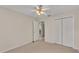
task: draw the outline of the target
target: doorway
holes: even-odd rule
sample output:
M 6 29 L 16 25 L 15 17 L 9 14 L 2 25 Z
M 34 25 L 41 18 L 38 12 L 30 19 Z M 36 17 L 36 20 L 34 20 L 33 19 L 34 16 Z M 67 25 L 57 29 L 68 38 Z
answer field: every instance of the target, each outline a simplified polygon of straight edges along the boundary
M 44 21 L 41 21 L 39 24 L 39 40 L 43 40 L 44 42 L 45 38 L 45 26 Z
M 45 26 L 44 21 L 38 21 L 34 20 L 33 23 L 33 42 L 39 40 L 40 40 L 44 41 L 45 39 L 44 40 L 45 36 Z

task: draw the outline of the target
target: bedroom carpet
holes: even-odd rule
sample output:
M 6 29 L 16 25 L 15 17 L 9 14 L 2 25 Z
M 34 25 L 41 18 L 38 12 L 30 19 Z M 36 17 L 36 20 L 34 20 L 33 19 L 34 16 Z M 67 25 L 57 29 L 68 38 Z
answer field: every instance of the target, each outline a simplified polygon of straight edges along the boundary
M 20 47 L 10 50 L 4 53 L 78 53 L 78 51 L 72 48 L 61 45 L 54 43 L 49 43 L 42 41 L 37 41 L 34 43 L 30 43 Z

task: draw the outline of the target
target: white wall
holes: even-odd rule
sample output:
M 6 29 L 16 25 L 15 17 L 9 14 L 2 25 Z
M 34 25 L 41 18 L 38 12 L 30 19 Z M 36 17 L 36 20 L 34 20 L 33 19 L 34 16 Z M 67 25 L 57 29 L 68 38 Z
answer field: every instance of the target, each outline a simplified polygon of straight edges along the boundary
M 74 37 L 75 35 L 75 40 L 74 45 L 75 43 L 75 48 L 79 50 L 79 12 L 76 12 L 74 16 L 75 16 L 74 19 L 75 19 L 75 23 L 74 28 L 75 26 L 75 30 Z
M 74 24 L 75 22 L 74 27 L 75 27 L 74 32 L 75 32 L 74 35 L 74 40 L 75 38 L 74 43 L 74 48 L 79 50 L 79 35 L 78 37 L 79 33 L 79 13 L 76 9 L 76 11 L 73 11 L 69 12 L 71 11 L 67 12 L 63 13 L 64 14 L 57 15 L 53 17 L 54 16 L 49 17 L 45 22 L 45 29 L 46 33 L 45 34 L 45 38 L 47 42 L 51 42 L 55 43 L 58 38 L 59 38 L 58 33 L 59 30 L 56 22 L 58 21 L 54 20 L 60 18 L 67 16 L 73 16 L 74 18 Z M 50 21 L 49 22 L 49 20 L 50 20 Z
M 56 21 L 55 21 L 52 19 L 53 20 L 49 19 L 46 21 L 45 22 L 45 41 L 50 42 L 51 42 L 55 43 L 57 38 L 56 35 L 56 29 L 57 31 L 56 26 Z M 49 22 L 49 20 L 50 20 L 50 21 Z
M 31 42 L 33 37 L 32 36 L 32 22 L 33 18 L 32 17 L 26 16 L 17 12 L 2 8 L 0 8 L 0 52 L 3 52 L 13 48 L 18 47 L 24 44 Z

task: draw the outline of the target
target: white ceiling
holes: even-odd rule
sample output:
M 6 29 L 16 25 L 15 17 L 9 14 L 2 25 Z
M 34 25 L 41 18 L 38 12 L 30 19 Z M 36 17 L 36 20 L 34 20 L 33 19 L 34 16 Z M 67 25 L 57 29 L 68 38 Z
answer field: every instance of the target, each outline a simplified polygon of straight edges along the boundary
M 44 5 L 45 8 L 49 8 L 50 9 L 46 12 L 49 14 L 53 16 L 54 15 L 55 15 L 65 12 L 74 10 L 79 9 L 79 6 L 77 5 Z M 35 5 L 2 5 L 4 6 L 0 6 L 1 7 L 8 8 L 8 9 L 16 11 L 24 14 L 29 16 L 33 16 L 37 15 L 33 12 L 31 11 L 34 9 Z

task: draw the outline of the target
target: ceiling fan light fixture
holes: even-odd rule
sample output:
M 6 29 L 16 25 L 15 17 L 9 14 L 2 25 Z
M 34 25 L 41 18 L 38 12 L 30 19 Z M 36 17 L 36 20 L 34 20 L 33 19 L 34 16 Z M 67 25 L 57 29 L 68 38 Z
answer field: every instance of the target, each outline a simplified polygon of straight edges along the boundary
M 36 10 L 37 15 L 41 15 L 45 13 L 42 11 L 41 12 L 37 11 Z
M 38 15 L 42 15 L 45 14 L 48 9 L 49 8 L 43 8 L 43 6 L 42 5 L 38 5 L 38 7 L 37 5 L 33 11 Z
M 39 13 L 44 14 L 44 12 L 42 11 Z
M 36 11 L 37 15 L 41 15 L 39 11 Z
M 42 15 L 39 13 L 37 13 L 37 15 Z

